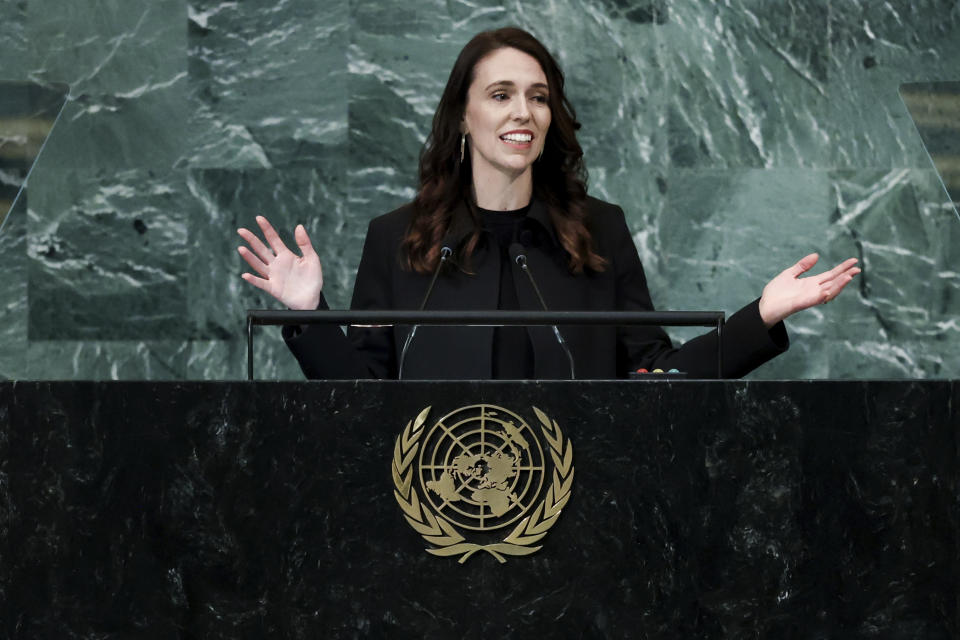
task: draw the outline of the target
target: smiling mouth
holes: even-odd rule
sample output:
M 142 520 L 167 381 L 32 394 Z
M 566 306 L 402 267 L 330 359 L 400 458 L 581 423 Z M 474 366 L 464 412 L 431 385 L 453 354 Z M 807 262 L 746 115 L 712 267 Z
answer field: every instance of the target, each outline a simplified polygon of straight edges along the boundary
M 500 136 L 500 139 L 506 142 L 516 144 L 529 144 L 533 138 L 532 134 L 516 133 L 509 133 Z

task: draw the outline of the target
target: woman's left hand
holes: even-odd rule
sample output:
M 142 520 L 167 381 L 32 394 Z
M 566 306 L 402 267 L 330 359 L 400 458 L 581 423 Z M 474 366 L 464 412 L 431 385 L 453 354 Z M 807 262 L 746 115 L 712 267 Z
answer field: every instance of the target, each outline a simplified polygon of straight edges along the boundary
M 759 304 L 759 313 L 768 329 L 794 313 L 818 304 L 825 304 L 836 297 L 861 269 L 855 266 L 858 261 L 853 258 L 846 260 L 829 271 L 803 278 L 798 277 L 812 268 L 820 258 L 815 252 L 803 258 L 796 264 L 780 273 L 764 287 Z

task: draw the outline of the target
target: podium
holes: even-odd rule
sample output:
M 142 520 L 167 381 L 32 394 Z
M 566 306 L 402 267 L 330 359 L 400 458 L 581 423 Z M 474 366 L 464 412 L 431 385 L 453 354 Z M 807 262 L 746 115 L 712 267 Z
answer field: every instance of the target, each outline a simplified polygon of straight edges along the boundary
M 0 523 L 3 533 L 0 618 L 5 637 L 264 638 L 503 638 L 958 637 L 958 416 L 960 385 L 955 381 L 832 381 L 771 382 L 662 380 L 591 382 L 373 382 L 272 383 L 22 382 L 0 384 Z M 568 502 L 533 554 L 499 559 L 482 551 L 459 563 L 457 556 L 437 557 L 405 518 L 396 498 L 392 468 L 398 434 L 428 406 L 432 418 L 477 403 L 504 407 L 537 424 L 533 406 L 557 423 L 573 450 L 574 474 Z

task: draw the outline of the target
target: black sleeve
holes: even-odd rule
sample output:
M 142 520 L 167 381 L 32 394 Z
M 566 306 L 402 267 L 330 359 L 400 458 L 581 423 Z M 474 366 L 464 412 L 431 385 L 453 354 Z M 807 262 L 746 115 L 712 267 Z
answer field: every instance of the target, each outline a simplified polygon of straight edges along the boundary
M 689 341 L 680 347 L 674 347 L 666 333 L 659 327 L 629 327 L 618 330 L 617 359 L 618 375 L 623 376 L 642 367 L 650 371 L 659 368 L 665 371 L 673 369 L 688 373 L 692 378 L 717 378 L 717 331 L 714 330 Z M 729 317 L 724 327 L 723 340 L 723 378 L 739 378 L 789 348 L 789 340 L 782 322 L 767 330 L 760 316 L 758 306 L 759 300 L 755 300 Z M 614 264 L 617 281 L 617 306 L 619 310 L 654 311 L 642 265 L 626 224 L 622 210 L 617 208 L 616 220 Z
M 366 328 L 348 327 L 346 336 L 338 326 L 322 325 L 309 325 L 301 328 L 283 327 L 282 336 L 308 379 L 356 379 L 396 377 L 394 334 L 391 327 Z M 351 309 L 365 309 L 384 310 L 394 308 L 390 293 L 396 252 L 389 234 L 381 233 L 374 219 L 368 229 L 354 287 Z M 318 309 L 329 308 L 322 293 Z

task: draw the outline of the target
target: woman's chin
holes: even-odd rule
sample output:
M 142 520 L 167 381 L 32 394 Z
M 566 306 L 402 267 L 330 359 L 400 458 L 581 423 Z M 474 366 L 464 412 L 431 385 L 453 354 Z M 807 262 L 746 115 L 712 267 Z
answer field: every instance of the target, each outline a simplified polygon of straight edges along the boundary
M 525 158 L 521 160 L 516 160 L 503 164 L 501 170 L 502 172 L 515 178 L 522 175 L 531 169 L 533 163 Z

